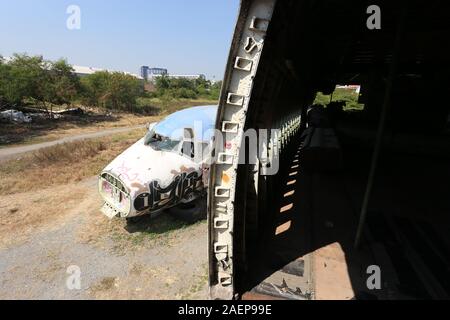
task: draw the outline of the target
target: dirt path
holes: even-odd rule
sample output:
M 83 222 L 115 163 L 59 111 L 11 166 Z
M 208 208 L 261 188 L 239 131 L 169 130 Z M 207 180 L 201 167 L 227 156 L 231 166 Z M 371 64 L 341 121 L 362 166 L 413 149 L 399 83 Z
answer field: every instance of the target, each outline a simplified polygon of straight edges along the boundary
M 92 178 L 80 183 L 39 191 L 0 197 L 0 299 L 207 299 L 207 228 L 205 222 L 189 226 L 183 225 L 166 214 L 154 219 L 146 219 L 131 228 L 119 220 L 109 220 L 98 211 L 101 201 L 96 191 L 96 179 Z M 81 289 L 69 290 L 66 283 L 69 276 L 67 271 L 70 266 L 74 266 L 81 271 Z
M 80 140 L 96 138 L 107 136 L 113 134 L 130 131 L 133 130 L 143 128 L 146 126 L 144 125 L 137 126 L 118 128 L 106 130 L 90 133 L 80 134 L 62 138 L 57 140 L 46 142 L 29 145 L 20 146 L 16 147 L 10 147 L 0 148 L 0 162 L 5 161 L 20 155 L 21 154 L 33 151 L 63 143 L 71 142 Z

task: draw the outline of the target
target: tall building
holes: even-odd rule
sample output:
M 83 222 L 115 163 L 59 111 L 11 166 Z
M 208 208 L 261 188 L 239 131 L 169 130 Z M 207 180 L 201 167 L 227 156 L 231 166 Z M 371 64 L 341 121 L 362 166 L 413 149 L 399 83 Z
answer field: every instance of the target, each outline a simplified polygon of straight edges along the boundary
M 145 79 L 146 81 L 150 80 L 154 77 L 157 76 L 166 75 L 168 74 L 168 70 L 163 68 L 151 68 L 147 66 L 142 66 L 141 69 L 141 77 Z
M 140 69 L 140 74 L 143 79 L 147 81 L 148 79 L 148 73 L 149 67 L 147 66 L 142 66 Z

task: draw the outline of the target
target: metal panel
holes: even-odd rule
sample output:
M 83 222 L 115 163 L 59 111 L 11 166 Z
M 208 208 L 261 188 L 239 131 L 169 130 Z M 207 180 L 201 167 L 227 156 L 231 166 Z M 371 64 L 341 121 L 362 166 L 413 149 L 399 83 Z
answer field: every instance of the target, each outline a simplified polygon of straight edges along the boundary
M 276 0 L 248 0 L 242 2 L 228 61 L 219 107 L 216 128 L 222 132 L 224 145 L 216 147 L 216 151 L 220 156 L 219 161 L 212 165 L 208 205 L 209 227 L 210 288 L 210 295 L 212 299 L 233 299 L 235 294 L 233 264 L 233 249 L 234 203 L 236 186 L 236 176 L 241 144 L 248 106 L 264 43 L 265 36 L 269 26 L 275 6 Z M 228 223 L 219 223 L 226 220 Z

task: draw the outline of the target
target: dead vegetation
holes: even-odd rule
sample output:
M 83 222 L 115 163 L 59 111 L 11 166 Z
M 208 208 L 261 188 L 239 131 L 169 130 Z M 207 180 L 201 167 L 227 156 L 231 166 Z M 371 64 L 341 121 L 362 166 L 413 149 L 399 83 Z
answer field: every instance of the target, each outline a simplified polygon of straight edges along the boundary
M 103 130 L 125 127 L 131 127 L 159 121 L 162 116 L 147 116 L 122 113 L 124 114 L 105 115 L 96 110 L 90 113 L 82 116 L 69 116 L 63 119 L 57 119 L 53 120 L 47 119 L 37 119 L 31 123 L 27 124 L 7 123 L 0 124 L 0 147 L 13 146 L 40 143 L 56 140 L 75 135 L 91 133 Z
M 0 249 L 8 249 L 34 242 L 37 236 L 42 238 L 49 243 L 38 245 L 45 249 L 51 242 L 58 248 L 60 242 L 72 241 L 74 247 L 90 247 L 96 256 L 90 260 L 96 260 L 99 256 L 97 252 L 108 252 L 108 262 L 143 256 L 142 260 L 131 262 L 129 270 L 124 274 L 113 272 L 99 272 L 101 276 L 94 281 L 86 292 L 86 298 L 107 299 L 164 299 L 176 297 L 202 298 L 206 296 L 206 271 L 196 269 L 191 272 L 179 272 L 193 260 L 205 261 L 205 257 L 198 253 L 186 258 L 185 252 L 192 252 L 192 247 L 201 249 L 206 237 L 206 225 L 204 221 L 194 225 L 187 225 L 165 213 L 155 218 L 145 217 L 139 223 L 130 226 L 120 219 L 109 220 L 99 212 L 102 201 L 96 189 L 96 175 L 115 157 L 144 135 L 145 129 L 118 134 L 105 138 L 73 142 L 44 149 L 26 155 L 19 159 L 0 163 Z M 64 273 L 67 265 L 73 262 L 46 256 L 43 264 L 33 270 L 32 280 L 41 283 L 48 282 L 51 286 L 57 274 Z M 65 228 L 64 234 L 68 234 L 67 239 L 52 238 L 57 233 L 59 238 L 61 228 Z M 27 256 L 33 257 L 36 250 L 32 250 Z M 164 259 L 172 262 L 170 269 Z M 20 269 L 12 269 L 14 273 L 20 273 Z M 79 256 L 89 255 L 88 250 Z M 27 291 L 24 295 L 32 297 Z
M 104 291 L 111 290 L 115 287 L 117 279 L 113 277 L 106 277 L 102 279 L 90 289 L 94 292 Z
M 0 179 L 2 183 L 0 186 L 0 195 L 7 195 L 24 192 L 38 190 L 60 184 L 68 184 L 80 181 L 86 178 L 97 175 L 106 165 L 145 134 L 145 129 L 139 129 L 125 133 L 117 134 L 107 138 L 102 138 L 91 140 L 86 140 L 67 143 L 39 150 L 33 153 L 28 154 L 17 160 L 12 160 L 1 164 L 0 169 Z
M 107 114 L 99 108 L 85 108 L 86 114 L 79 116 L 66 116 L 60 119 L 35 118 L 33 122 L 28 124 L 4 123 L 0 124 L 0 147 L 16 145 L 32 144 L 58 140 L 69 136 L 97 132 L 97 131 L 123 127 L 131 127 L 159 121 L 165 116 L 176 111 L 189 107 L 203 105 L 217 104 L 217 101 L 201 99 L 182 99 L 165 101 L 156 98 L 152 99 L 142 99 L 144 103 L 148 103 L 155 106 L 155 112 L 151 115 L 145 115 L 115 112 Z
M 49 148 L 41 149 L 33 153 L 34 159 L 35 157 L 37 163 L 47 164 L 47 165 L 51 164 L 76 161 L 86 158 L 91 158 L 95 156 L 101 152 L 108 149 L 105 141 L 95 140 L 93 141 L 78 141 L 71 143 L 60 144 Z
M 78 185 L 71 188 L 69 193 L 67 189 L 56 187 L 32 193 L 24 193 L 5 196 L 0 196 L 0 248 L 24 242 L 31 234 L 44 228 L 48 229 L 53 226 L 57 226 L 66 218 L 72 214 L 82 214 L 77 209 L 83 210 L 80 206 L 80 199 L 84 199 L 88 192 L 84 186 Z
M 139 265 L 139 274 L 132 270 L 136 268 L 133 264 L 127 275 L 121 278 L 117 277 L 104 277 L 88 289 L 91 298 L 103 300 L 126 300 L 155 299 L 198 300 L 207 298 L 208 278 L 207 266 L 205 263 L 197 270 L 185 277 L 167 267 L 145 266 Z
M 184 293 L 177 297 L 181 300 L 194 300 L 199 299 L 203 296 L 205 296 L 205 294 L 202 295 L 202 291 L 207 291 L 208 285 L 209 274 L 208 273 L 208 266 L 209 265 L 205 264 L 201 266 L 201 271 L 199 274 L 195 275 L 192 283 L 188 290 L 187 289 Z
M 149 215 L 142 217 L 138 224 L 127 225 L 126 221 L 118 219 L 108 220 L 104 216 L 100 214 L 90 217 L 90 221 L 83 229 L 78 231 L 78 241 L 81 243 L 87 243 L 99 247 L 110 246 L 112 253 L 120 256 L 127 252 L 136 251 L 144 248 L 147 249 L 159 246 L 170 247 L 177 242 L 178 237 L 188 228 L 195 229 L 204 227 L 206 221 L 202 221 L 192 225 L 176 219 L 164 211 L 162 214 L 156 217 L 152 217 Z M 109 241 L 112 240 L 112 245 Z
M 135 257 L 147 253 L 149 257 L 143 260 L 135 260 L 129 264 L 126 274 L 113 277 L 109 274 L 92 285 L 89 289 L 90 297 L 96 299 L 112 299 L 116 300 L 125 299 L 203 299 L 207 298 L 208 278 L 206 256 L 201 255 L 197 252 L 189 251 L 189 255 L 186 254 L 194 235 L 206 241 L 206 222 L 164 232 L 164 229 L 160 229 L 162 225 L 172 224 L 173 221 L 169 215 L 165 214 L 152 221 L 162 233 L 141 231 L 134 233 L 127 233 L 126 228 L 118 226 L 117 221 L 110 221 L 115 227 L 110 231 L 108 244 L 100 239 L 104 236 L 92 237 L 91 245 L 108 247 L 116 256 Z M 169 254 L 173 258 L 159 257 L 161 248 L 165 254 Z M 190 264 L 192 260 L 204 262 Z M 105 223 L 96 226 L 101 228 Z M 136 238 L 142 239 L 136 243 Z M 118 245 L 112 247 L 112 243 Z

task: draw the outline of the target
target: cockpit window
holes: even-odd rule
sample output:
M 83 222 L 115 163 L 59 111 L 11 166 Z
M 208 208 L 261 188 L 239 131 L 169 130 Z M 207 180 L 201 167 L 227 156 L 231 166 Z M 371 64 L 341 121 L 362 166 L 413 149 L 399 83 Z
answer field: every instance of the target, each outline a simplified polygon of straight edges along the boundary
M 152 130 L 150 131 L 149 131 L 145 137 L 145 142 L 144 140 L 145 145 L 149 146 L 156 150 L 161 151 L 170 151 L 179 152 L 179 147 L 181 142 L 176 140 L 172 140 L 166 137 L 157 134 Z
M 152 145 L 156 150 L 167 151 L 179 152 L 179 149 L 180 141 L 176 141 L 168 139 L 164 139 L 166 140 L 157 141 L 152 144 Z
M 155 134 L 154 130 L 151 130 L 146 133 L 144 140 L 145 145 L 151 145 L 149 144 L 153 142 L 161 139 Z

